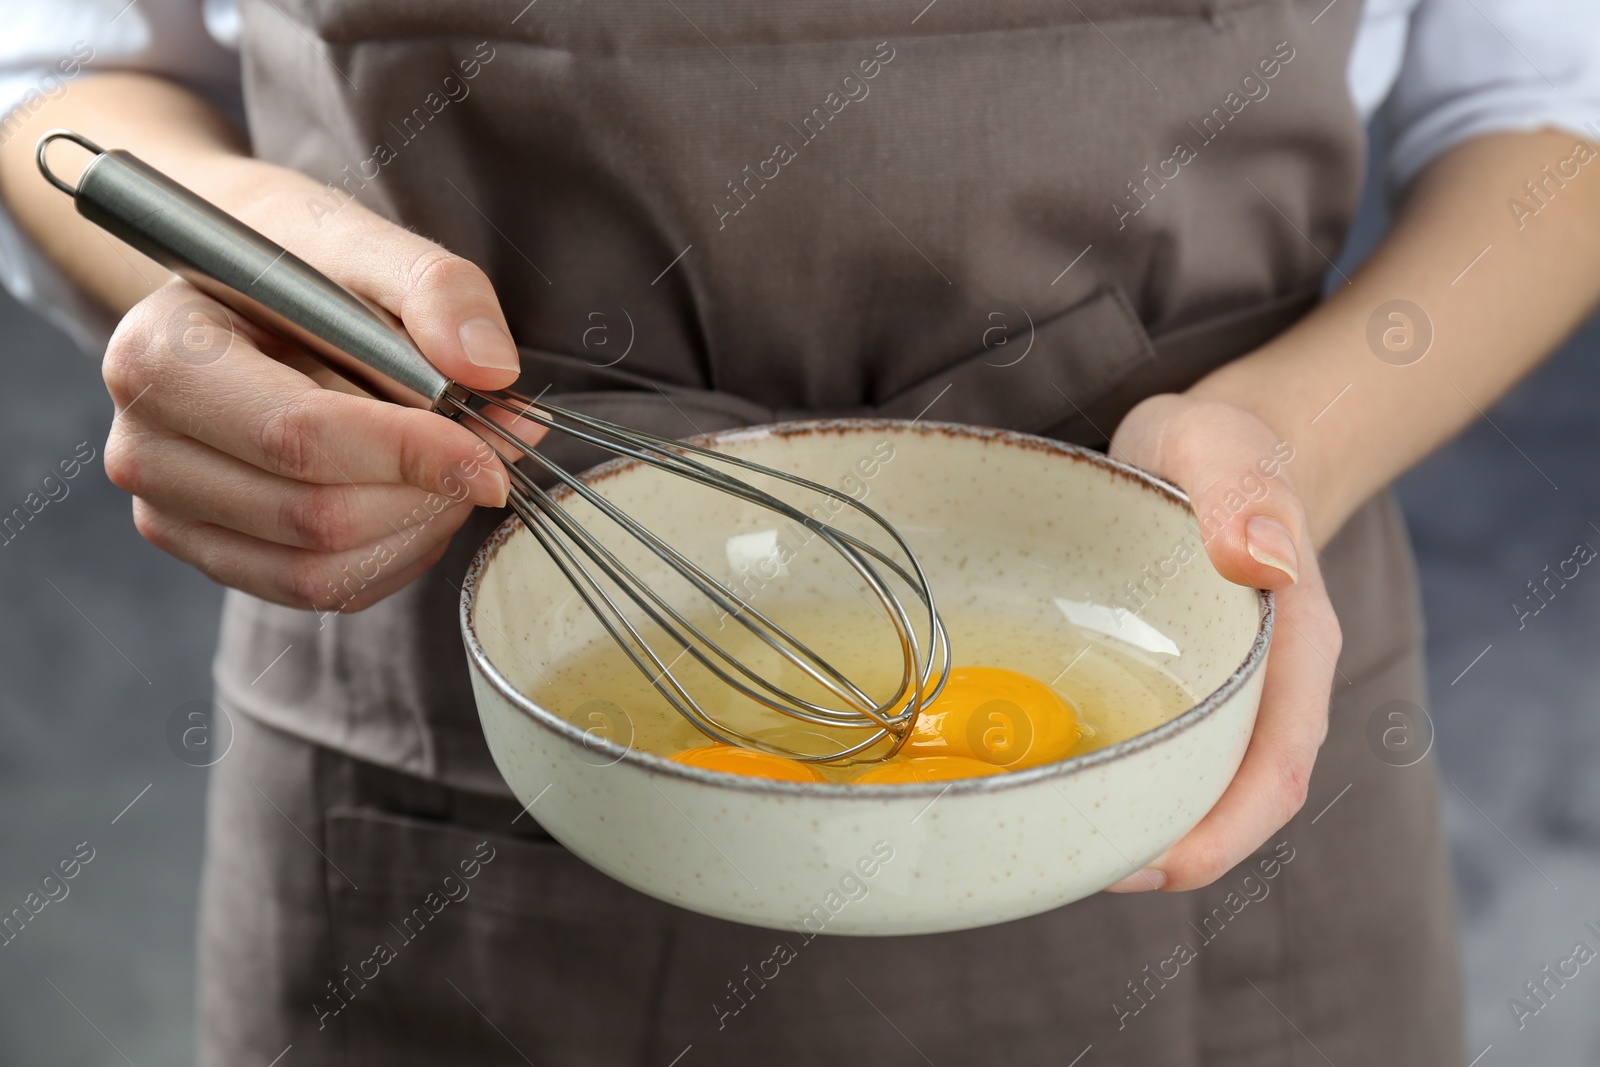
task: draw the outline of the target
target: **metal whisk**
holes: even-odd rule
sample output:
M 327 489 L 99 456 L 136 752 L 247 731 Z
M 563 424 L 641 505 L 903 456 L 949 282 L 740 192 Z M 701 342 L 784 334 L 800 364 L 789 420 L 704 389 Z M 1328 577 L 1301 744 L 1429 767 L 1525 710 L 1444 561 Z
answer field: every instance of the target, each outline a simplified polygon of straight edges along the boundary
M 918 715 L 942 690 L 951 665 L 950 644 L 924 573 L 906 541 L 882 516 L 847 494 L 784 472 L 685 442 L 666 439 L 504 391 L 484 392 L 462 386 L 433 368 L 394 320 L 243 223 L 123 150 L 106 151 L 72 131 L 53 130 L 39 140 L 36 159 L 43 177 L 74 199 L 78 212 L 240 314 L 304 346 L 340 375 L 386 401 L 428 409 L 473 426 L 506 456 L 527 457 L 658 558 L 723 617 L 730 619 L 838 701 L 835 706 L 804 698 L 751 668 L 708 634 L 693 610 L 683 611 L 638 574 L 514 461 L 504 463 L 511 477 L 510 504 L 620 648 L 666 700 L 698 729 L 714 739 L 811 762 L 888 758 L 902 746 Z M 607 498 L 489 416 L 495 409 L 763 507 L 803 528 L 839 553 L 895 628 L 902 660 L 901 680 L 891 696 L 876 699 L 715 576 L 631 518 Z M 672 669 L 685 655 L 756 704 L 813 725 L 852 731 L 830 754 L 805 753 L 737 730 L 711 716 Z M 886 535 L 904 561 L 762 489 L 715 466 L 745 470 L 846 506 Z M 54 175 L 46 163 L 47 146 L 63 138 L 95 154 L 73 187 Z M 631 603 L 663 637 L 667 650 L 657 649 L 626 608 Z M 914 621 L 900 591 L 921 602 Z

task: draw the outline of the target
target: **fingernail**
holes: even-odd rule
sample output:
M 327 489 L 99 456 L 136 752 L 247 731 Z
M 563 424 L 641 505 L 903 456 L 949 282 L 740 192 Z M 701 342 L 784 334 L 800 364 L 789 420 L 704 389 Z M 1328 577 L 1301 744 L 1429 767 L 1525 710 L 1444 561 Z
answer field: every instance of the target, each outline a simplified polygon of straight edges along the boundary
M 473 504 L 490 507 L 503 507 L 507 501 L 510 485 L 508 476 L 497 469 L 475 464 L 476 469 L 464 475 L 464 480 L 469 487 L 468 498 Z
M 1298 562 L 1295 544 L 1288 530 L 1278 521 L 1270 517 L 1258 515 L 1250 519 L 1246 526 L 1246 546 L 1250 555 L 1260 563 L 1283 572 L 1294 582 L 1298 582 Z
M 1167 877 L 1162 869 L 1148 867 L 1142 869 L 1107 888 L 1105 892 L 1122 893 L 1133 893 L 1160 890 L 1166 885 Z
M 486 317 L 476 317 L 463 322 L 458 331 L 460 340 L 468 360 L 476 366 L 487 369 L 500 370 L 518 370 L 521 364 L 515 343 L 500 325 Z

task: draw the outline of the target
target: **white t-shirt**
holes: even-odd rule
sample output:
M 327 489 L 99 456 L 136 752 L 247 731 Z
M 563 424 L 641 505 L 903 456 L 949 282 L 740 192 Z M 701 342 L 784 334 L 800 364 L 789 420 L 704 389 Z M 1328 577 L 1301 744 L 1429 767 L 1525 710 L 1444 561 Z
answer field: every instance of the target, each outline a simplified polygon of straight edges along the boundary
M 1487 132 L 1557 128 L 1600 143 L 1600 0 L 1367 0 L 1346 75 L 1351 98 L 1364 120 L 1386 104 L 1390 184 L 1400 189 L 1444 149 Z M 164 75 L 188 85 L 232 113 L 239 114 L 238 10 L 233 0 L 0 0 L 0 116 L 54 92 L 83 70 L 140 70 Z M 88 351 L 99 352 L 113 324 L 105 311 L 85 298 L 31 245 L 0 204 L 0 285 L 62 327 Z M 0 140 L 12 135 L 14 122 L 2 122 Z M 93 61 L 81 62 L 87 45 Z

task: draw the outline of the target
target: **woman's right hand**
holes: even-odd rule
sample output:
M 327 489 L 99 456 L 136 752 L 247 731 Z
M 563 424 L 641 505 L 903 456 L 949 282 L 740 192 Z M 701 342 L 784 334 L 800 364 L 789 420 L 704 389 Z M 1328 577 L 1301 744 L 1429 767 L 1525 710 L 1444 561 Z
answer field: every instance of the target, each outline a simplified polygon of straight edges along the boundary
M 145 539 L 224 584 L 281 605 L 326 611 L 358 611 L 403 587 L 438 560 L 473 505 L 503 506 L 509 486 L 503 463 L 475 433 L 441 415 L 373 400 L 318 366 L 303 351 L 250 324 L 179 279 L 174 279 L 131 308 L 115 331 L 104 358 L 103 376 L 117 410 L 104 453 L 109 480 L 132 495 L 134 523 Z M 234 157 L 218 165 L 230 175 L 218 203 L 345 286 L 397 315 L 426 357 L 445 374 L 473 388 L 504 388 L 517 378 L 518 354 L 488 278 L 477 266 L 351 202 L 330 212 L 328 189 L 293 171 Z

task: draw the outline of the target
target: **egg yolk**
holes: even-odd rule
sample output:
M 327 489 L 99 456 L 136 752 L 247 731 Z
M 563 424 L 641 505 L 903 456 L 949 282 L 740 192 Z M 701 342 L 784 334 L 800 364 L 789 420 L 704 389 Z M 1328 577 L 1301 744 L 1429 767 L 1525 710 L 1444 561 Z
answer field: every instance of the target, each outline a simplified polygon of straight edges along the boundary
M 915 760 L 934 756 L 961 757 L 1013 770 L 1063 759 L 1079 739 L 1078 718 L 1072 706 L 1051 687 L 1017 671 L 993 667 L 959 667 L 952 670 L 940 695 L 920 714 L 901 753 Z
M 669 758 L 674 761 L 703 769 L 741 775 L 797 782 L 821 782 L 826 780 L 820 772 L 808 764 L 767 753 L 719 743 L 682 750 Z
M 856 784 L 903 784 L 936 782 L 954 779 L 978 777 L 1002 773 L 1002 768 L 989 763 L 963 756 L 935 755 L 909 759 L 898 758 L 878 765 L 853 779 Z
M 1050 686 L 1019 672 L 997 667 L 959 667 L 952 670 L 941 693 L 918 717 L 911 734 L 895 757 L 852 778 L 860 784 L 913 784 L 986 776 L 1063 759 L 1080 739 L 1078 717 L 1072 706 Z M 718 772 L 796 782 L 825 782 L 827 777 L 811 764 L 719 742 L 680 751 L 669 758 L 679 763 Z

